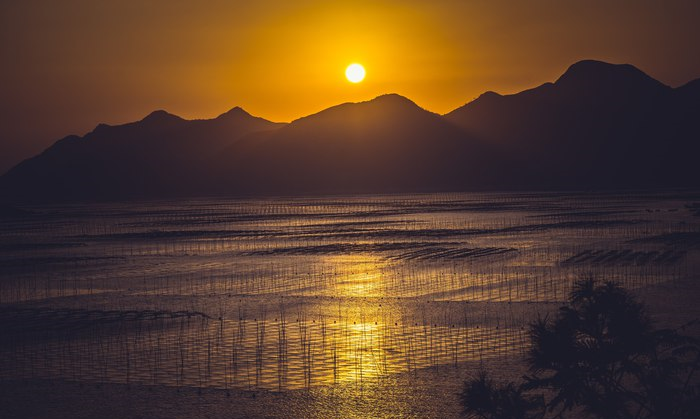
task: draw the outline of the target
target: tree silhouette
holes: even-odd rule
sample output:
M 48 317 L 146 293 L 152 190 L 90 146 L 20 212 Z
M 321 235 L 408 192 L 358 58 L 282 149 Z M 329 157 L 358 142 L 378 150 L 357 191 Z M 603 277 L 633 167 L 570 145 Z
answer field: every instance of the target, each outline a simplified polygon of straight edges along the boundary
M 496 385 L 488 378 L 486 373 L 482 371 L 477 379 L 465 383 L 465 388 L 461 396 L 462 403 L 472 415 L 484 419 L 534 419 L 542 417 L 535 412 L 543 410 L 544 397 L 535 397 L 524 394 L 523 389 L 511 382 L 500 386 Z
M 669 329 L 655 330 L 644 308 L 624 289 L 613 283 L 597 284 L 590 278 L 576 283 L 569 299 L 569 304 L 560 308 L 555 319 L 540 318 L 531 325 L 530 333 L 532 345 L 528 359 L 531 374 L 524 377 L 524 382 L 519 385 L 514 383 L 498 386 L 492 383 L 484 373 L 466 384 L 462 396 L 462 403 L 468 415 L 485 419 L 512 417 L 524 418 L 563 417 L 574 409 L 594 417 L 607 419 L 648 418 L 700 418 L 700 386 L 694 376 L 700 361 L 700 353 L 696 340 Z

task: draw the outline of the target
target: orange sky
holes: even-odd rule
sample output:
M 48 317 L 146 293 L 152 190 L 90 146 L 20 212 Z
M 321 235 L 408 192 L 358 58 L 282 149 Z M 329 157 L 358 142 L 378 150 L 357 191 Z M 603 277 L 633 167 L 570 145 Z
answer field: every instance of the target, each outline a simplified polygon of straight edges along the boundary
M 40 1 L 1 1 L 0 7 L 0 173 L 67 134 L 84 134 L 100 122 L 115 124 L 139 119 L 154 109 L 164 109 L 187 118 L 210 118 L 236 106 L 273 121 L 289 121 L 342 102 L 366 100 L 391 91 L 407 96 L 424 108 L 443 114 L 467 102 L 488 89 L 508 94 L 555 79 L 573 62 L 586 58 L 633 64 L 672 87 L 700 77 L 700 54 L 696 53 L 700 32 L 700 3 L 696 0 L 678 1 L 627 0 L 509 1 L 490 0 L 384 1 L 180 1 L 82 0 Z M 346 65 L 358 61 L 366 67 L 368 77 L 360 84 L 349 84 L 343 76 Z

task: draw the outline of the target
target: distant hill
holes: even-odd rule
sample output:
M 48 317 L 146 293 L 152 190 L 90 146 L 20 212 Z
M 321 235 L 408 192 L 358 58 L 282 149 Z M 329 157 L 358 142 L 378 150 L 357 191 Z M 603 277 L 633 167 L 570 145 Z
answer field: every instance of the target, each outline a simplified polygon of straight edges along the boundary
M 342 104 L 292 122 L 278 130 L 249 136 L 246 140 L 234 144 L 219 156 L 218 167 L 228 167 L 232 161 L 234 170 L 221 170 L 223 180 L 228 175 L 234 190 L 252 194 L 261 192 L 278 194 L 293 193 L 338 193 L 455 190 L 467 185 L 471 188 L 483 187 L 477 176 L 489 168 L 483 166 L 485 156 L 492 157 L 486 145 L 465 135 L 461 130 L 438 115 L 424 110 L 408 99 L 395 94 L 387 94 L 366 102 Z
M 214 119 L 189 121 L 161 110 L 153 112 L 140 121 L 117 126 L 99 125 L 84 137 L 70 136 L 58 141 L 42 153 L 17 165 L 0 178 L 0 194 L 11 200 L 29 201 L 58 200 L 92 200 L 181 196 L 197 196 L 200 187 L 212 181 L 209 163 L 221 152 L 249 133 L 275 129 L 283 125 L 252 116 L 240 108 L 236 107 Z
M 552 189 L 570 188 L 583 189 L 590 188 L 696 186 L 700 184 L 700 173 L 697 158 L 700 147 L 700 79 L 675 90 L 664 85 L 630 65 L 615 65 L 591 60 L 574 63 L 555 83 L 546 83 L 536 88 L 512 95 L 503 96 L 490 92 L 447 114 L 445 118 L 461 128 L 464 132 L 498 146 L 513 186 Z
M 99 125 L 84 137 L 70 136 L 62 139 L 37 156 L 24 161 L 0 178 L 0 201 L 93 200 L 231 195 L 317 194 L 365 192 L 398 192 L 514 189 L 587 189 L 640 187 L 700 186 L 698 158 L 700 150 L 700 79 L 673 90 L 630 65 L 616 65 L 595 61 L 582 61 L 571 66 L 557 81 L 512 95 L 501 95 L 491 92 L 443 116 L 426 111 L 408 99 L 392 93 L 366 102 L 341 104 L 284 125 L 254 117 L 237 107 L 215 119 L 189 121 L 159 110 L 140 121 L 118 126 Z

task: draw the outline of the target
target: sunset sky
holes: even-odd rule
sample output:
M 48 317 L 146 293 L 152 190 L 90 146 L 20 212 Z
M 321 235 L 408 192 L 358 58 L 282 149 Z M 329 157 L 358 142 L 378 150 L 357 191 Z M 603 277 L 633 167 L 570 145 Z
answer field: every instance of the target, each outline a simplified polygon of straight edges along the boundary
M 367 100 L 384 93 L 394 92 L 407 96 L 426 109 L 443 114 L 470 101 L 486 90 L 510 94 L 555 79 L 573 62 L 587 58 L 635 65 L 654 77 L 674 87 L 699 77 L 700 2 L 696 0 L 655 1 L 647 0 L 607 1 L 590 0 L 552 1 L 445 0 L 437 1 L 279 1 L 148 1 L 112 0 L 9 1 L 0 4 L 0 173 L 67 134 L 85 134 L 100 122 L 115 124 L 140 119 L 154 109 L 165 109 L 186 118 L 211 118 L 237 105 L 253 114 L 275 121 L 289 121 L 342 102 Z M 353 84 L 345 79 L 345 67 L 354 62 L 363 64 L 367 73 L 364 82 Z

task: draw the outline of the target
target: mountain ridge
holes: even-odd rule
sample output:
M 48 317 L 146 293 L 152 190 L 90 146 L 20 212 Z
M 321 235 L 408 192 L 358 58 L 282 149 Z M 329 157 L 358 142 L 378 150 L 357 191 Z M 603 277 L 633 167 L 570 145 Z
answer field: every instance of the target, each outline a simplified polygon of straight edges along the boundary
M 573 64 L 556 80 L 510 95 L 488 92 L 442 116 L 429 111 L 397 93 L 384 94 L 367 101 L 342 103 L 287 123 L 276 123 L 254 116 L 237 106 L 212 119 L 188 120 L 159 109 L 137 121 L 119 125 L 100 124 L 86 136 L 66 136 L 36 156 L 22 162 L 0 177 L 0 196 L 4 200 L 95 200 L 178 196 L 308 194 L 506 189 L 578 189 L 627 187 L 700 186 L 696 160 L 700 135 L 700 78 L 675 89 L 657 81 L 632 65 L 585 60 Z

